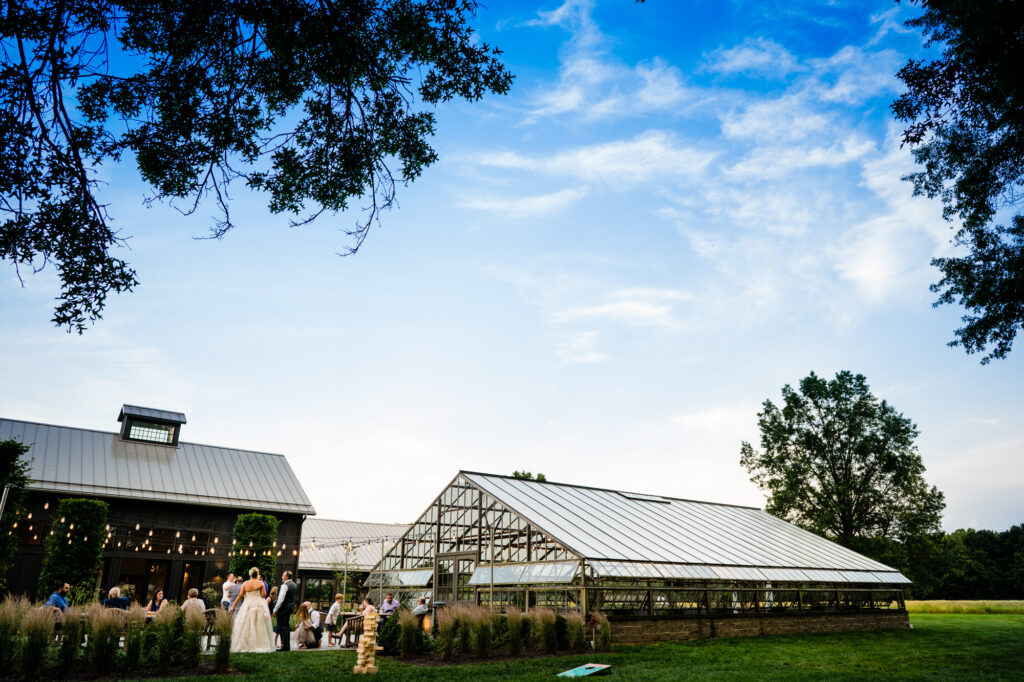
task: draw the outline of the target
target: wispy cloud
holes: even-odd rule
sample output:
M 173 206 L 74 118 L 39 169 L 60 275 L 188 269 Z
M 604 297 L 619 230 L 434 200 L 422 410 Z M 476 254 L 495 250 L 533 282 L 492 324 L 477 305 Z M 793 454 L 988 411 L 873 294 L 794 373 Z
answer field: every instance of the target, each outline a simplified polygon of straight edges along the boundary
M 476 196 L 463 198 L 458 204 L 462 208 L 491 212 L 510 219 L 552 214 L 565 209 L 580 201 L 587 193 L 587 188 L 568 188 L 556 192 L 538 195 L 517 197 Z
M 737 74 L 754 75 L 772 78 L 782 78 L 795 71 L 805 70 L 794 55 L 783 46 L 769 39 L 759 37 L 757 38 L 748 38 L 742 43 L 730 48 L 719 48 L 706 57 L 707 63 L 705 67 L 708 71 L 728 75 Z

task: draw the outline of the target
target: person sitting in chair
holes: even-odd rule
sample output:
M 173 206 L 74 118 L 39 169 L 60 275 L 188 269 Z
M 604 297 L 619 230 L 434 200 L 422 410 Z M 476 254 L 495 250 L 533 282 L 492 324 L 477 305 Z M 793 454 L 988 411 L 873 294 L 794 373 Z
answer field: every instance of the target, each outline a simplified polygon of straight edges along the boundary
M 108 591 L 108 598 L 102 601 L 102 605 L 107 608 L 126 610 L 129 608 L 129 599 L 120 597 L 120 588 L 115 586 Z

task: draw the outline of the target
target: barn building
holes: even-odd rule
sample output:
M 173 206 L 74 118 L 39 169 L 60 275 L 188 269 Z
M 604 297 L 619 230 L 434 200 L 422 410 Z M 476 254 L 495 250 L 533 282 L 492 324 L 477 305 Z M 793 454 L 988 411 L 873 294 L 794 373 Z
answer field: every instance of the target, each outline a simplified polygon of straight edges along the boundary
M 181 413 L 124 404 L 119 413 L 117 433 L 0 418 L 0 440 L 14 439 L 31 446 L 26 458 L 31 460 L 25 515 L 13 530 L 19 537 L 18 553 L 7 578 L 9 592 L 40 596 L 38 581 L 43 557 L 43 539 L 50 531 L 50 517 L 62 497 L 95 498 L 109 503 L 109 533 L 103 553 L 103 569 L 98 587 L 105 589 L 118 584 L 134 585 L 135 599 L 144 602 L 162 587 L 167 598 L 182 601 L 189 588 L 222 579 L 227 573 L 234 524 L 239 513 L 262 512 L 279 518 L 278 542 L 281 546 L 276 573 L 297 568 L 303 519 L 316 513 L 284 455 L 191 443 L 179 439 L 187 418 Z
M 619 643 L 792 632 L 909 627 L 902 591 L 909 582 L 900 572 L 754 508 L 461 471 L 373 569 L 367 584 L 392 588 L 407 602 L 426 595 L 436 604 L 460 602 L 525 609 L 538 605 L 561 611 L 603 612 L 614 622 L 613 637 Z

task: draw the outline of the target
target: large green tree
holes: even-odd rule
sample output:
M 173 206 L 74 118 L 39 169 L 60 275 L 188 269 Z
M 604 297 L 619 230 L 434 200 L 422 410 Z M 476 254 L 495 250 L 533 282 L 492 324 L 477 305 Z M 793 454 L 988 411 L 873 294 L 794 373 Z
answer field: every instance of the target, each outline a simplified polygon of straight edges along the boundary
M 101 562 L 109 509 L 109 505 L 101 500 L 82 498 L 61 499 L 51 518 L 51 533 L 46 536 L 44 543 L 45 552 L 40 577 L 39 592 L 45 599 L 58 583 L 66 582 L 71 585 L 75 595 L 88 601 L 95 597 L 95 588 L 102 566 Z
M 873 395 L 864 376 L 841 370 L 831 381 L 812 373 L 800 381 L 798 389 L 783 386 L 781 406 L 767 399 L 758 415 L 761 450 L 744 441 L 741 447 L 741 463 L 749 472 L 753 481 L 768 494 L 767 512 L 850 547 L 867 538 L 905 539 L 938 530 L 944 505 L 943 494 L 924 480 L 925 467 L 914 443 L 919 433 L 913 422 Z
M 12 530 L 13 524 L 21 520 L 24 513 L 24 501 L 29 480 L 29 462 L 23 458 L 30 448 L 17 440 L 0 440 L 0 493 L 4 488 L 8 488 L 8 494 L 2 517 L 3 524 L 0 529 L 8 529 L 7 533 L 0 531 L 0 594 L 6 589 L 6 576 L 18 547 L 18 534 Z
M 0 86 L 0 257 L 11 262 L 21 275 L 50 263 L 57 268 L 63 287 L 53 322 L 79 332 L 101 315 L 107 293 L 131 290 L 137 283 L 136 272 L 111 251 L 128 237 L 114 226 L 101 191 L 100 164 L 133 159 L 156 200 L 182 201 L 181 209 L 190 214 L 208 197 L 220 210 L 210 235 L 219 238 L 233 227 L 228 190 L 236 182 L 266 194 L 271 212 L 292 214 L 303 224 L 325 212 L 342 211 L 358 197 L 365 203 L 363 217 L 349 232 L 348 254 L 357 250 L 381 211 L 394 203 L 396 186 L 416 178 L 437 157 L 429 142 L 436 128 L 431 106 L 455 98 L 478 100 L 488 92 L 505 93 L 512 79 L 499 60 L 500 51 L 477 39 L 470 23 L 478 7 L 476 0 L 149 0 L 12 0 L 0 5 L 0 37 L 3 47 Z
M 1024 4 L 999 0 L 921 0 L 923 14 L 907 23 L 923 32 L 928 45 L 941 51 L 935 59 L 912 59 L 897 73 L 908 89 L 892 105 L 897 119 L 908 124 L 903 135 L 921 169 L 908 175 L 916 194 L 942 199 L 945 218 L 956 225 L 954 240 L 963 254 L 931 261 L 944 275 L 931 289 L 940 295 L 935 305 L 958 303 L 968 311 L 950 346 L 961 346 L 969 353 L 984 353 L 982 363 L 1007 356 L 1024 321 L 1024 217 L 1020 212 L 1024 185 L 1024 80 L 1020 76 L 1024 55 Z
M 256 513 L 238 514 L 233 533 L 233 541 L 229 571 L 247 578 L 250 568 L 257 567 L 266 581 L 271 584 L 275 579 L 277 556 L 276 540 L 279 523 L 278 519 L 271 515 Z

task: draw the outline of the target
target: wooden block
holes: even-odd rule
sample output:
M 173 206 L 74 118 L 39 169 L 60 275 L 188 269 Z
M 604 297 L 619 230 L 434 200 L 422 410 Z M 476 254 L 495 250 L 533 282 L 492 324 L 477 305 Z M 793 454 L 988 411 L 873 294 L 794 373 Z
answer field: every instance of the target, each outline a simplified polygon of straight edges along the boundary
M 375 665 L 370 665 L 365 667 L 365 673 L 368 674 L 376 674 L 378 671 L 378 667 Z
M 365 674 L 365 669 L 363 666 L 357 665 L 353 667 L 353 674 Z

